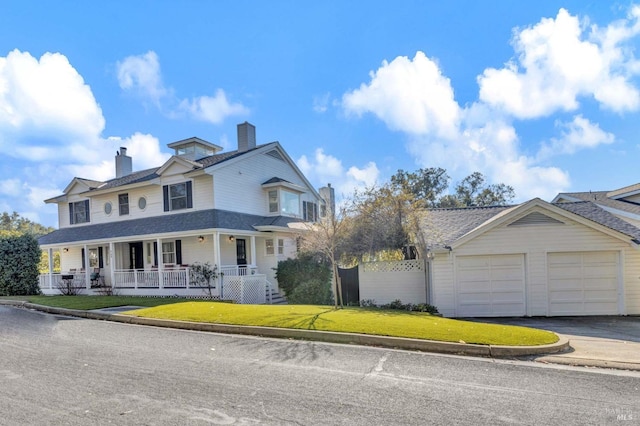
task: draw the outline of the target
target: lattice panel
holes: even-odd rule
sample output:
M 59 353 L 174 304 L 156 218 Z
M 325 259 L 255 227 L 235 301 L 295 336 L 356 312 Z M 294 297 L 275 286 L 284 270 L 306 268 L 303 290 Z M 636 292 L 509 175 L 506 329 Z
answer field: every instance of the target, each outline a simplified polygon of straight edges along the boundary
M 394 261 L 390 261 L 370 262 L 362 264 L 364 272 L 392 272 L 396 273 L 403 272 L 424 272 L 424 262 L 421 258 L 416 260 Z
M 264 276 L 224 276 L 222 290 L 222 300 L 232 300 L 237 303 L 246 304 L 262 304 L 266 303 L 266 281 Z

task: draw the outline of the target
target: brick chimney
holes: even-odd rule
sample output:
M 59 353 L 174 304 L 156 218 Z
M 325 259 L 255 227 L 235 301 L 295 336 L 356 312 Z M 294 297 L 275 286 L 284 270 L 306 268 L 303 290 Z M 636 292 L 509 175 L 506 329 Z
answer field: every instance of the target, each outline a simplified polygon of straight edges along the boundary
M 255 126 L 245 121 L 244 123 L 237 125 L 238 152 L 243 152 L 247 151 L 256 147 L 256 130 Z
M 126 155 L 127 149 L 126 147 L 120 147 L 120 151 L 117 152 L 115 159 L 116 174 L 116 178 L 119 178 L 128 175 L 132 173 L 132 158 Z

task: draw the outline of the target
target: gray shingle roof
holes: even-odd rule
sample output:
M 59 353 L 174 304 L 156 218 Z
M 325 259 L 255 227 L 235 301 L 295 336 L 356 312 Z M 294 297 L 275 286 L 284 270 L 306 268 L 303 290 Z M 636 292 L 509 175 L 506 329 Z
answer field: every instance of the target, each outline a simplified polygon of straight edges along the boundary
M 299 222 L 295 218 L 279 216 L 273 217 L 266 217 L 214 209 L 175 214 L 167 214 L 159 216 L 91 225 L 75 226 L 60 229 L 39 238 L 39 244 L 44 245 L 71 243 L 81 241 L 106 240 L 123 237 L 148 235 L 153 234 L 218 229 L 228 229 L 240 231 L 256 231 L 254 226 L 269 225 L 286 227 L 288 223 Z
M 430 247 L 440 247 L 447 246 L 488 220 L 500 213 L 514 206 L 492 206 L 490 207 L 450 208 L 442 209 L 429 209 L 422 221 L 422 225 L 423 231 L 427 237 L 427 242 Z
M 590 201 L 603 206 L 640 215 L 640 205 L 635 203 L 609 198 L 610 191 L 596 191 L 592 192 L 585 192 L 563 193 L 558 194 L 558 198 L 564 196 L 569 197 L 584 201 Z
M 446 209 L 430 209 L 422 220 L 422 225 L 429 247 L 441 247 L 448 246 L 477 227 L 489 221 L 514 206 L 499 206 L 495 207 L 481 207 Z M 554 203 L 554 205 L 564 210 L 626 235 L 635 240 L 640 241 L 640 229 L 610 213 L 591 201 L 581 201 L 579 202 L 572 202 Z
M 609 212 L 603 209 L 595 203 L 590 201 L 582 201 L 584 202 L 560 203 L 555 203 L 554 205 L 563 209 L 590 220 L 631 237 L 637 240 L 640 240 L 640 229 L 621 219 Z

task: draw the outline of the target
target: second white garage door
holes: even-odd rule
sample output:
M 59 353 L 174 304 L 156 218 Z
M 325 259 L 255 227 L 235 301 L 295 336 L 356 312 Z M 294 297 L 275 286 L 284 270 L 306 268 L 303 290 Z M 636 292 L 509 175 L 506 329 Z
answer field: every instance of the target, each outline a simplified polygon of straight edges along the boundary
M 555 316 L 568 315 L 595 315 L 618 314 L 619 252 L 604 251 L 595 252 L 548 253 L 548 262 L 549 315 Z
M 461 256 L 456 258 L 456 317 L 521 316 L 525 315 L 525 280 L 524 255 L 520 254 L 513 255 Z

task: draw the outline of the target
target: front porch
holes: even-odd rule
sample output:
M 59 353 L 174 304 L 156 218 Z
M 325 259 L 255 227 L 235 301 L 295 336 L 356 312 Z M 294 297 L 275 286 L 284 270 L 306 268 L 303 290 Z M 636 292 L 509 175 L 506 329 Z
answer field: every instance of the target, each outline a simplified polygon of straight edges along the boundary
M 271 303 L 271 296 L 275 290 L 265 275 L 257 273 L 257 268 L 253 266 L 226 265 L 221 268 L 221 272 L 218 279 L 212 283 L 211 288 L 191 282 L 190 271 L 189 267 L 166 268 L 162 270 L 153 269 L 145 270 L 114 270 L 111 277 L 102 275 L 102 271 L 89 273 L 85 270 L 71 271 L 56 273 L 41 274 L 39 278 L 39 285 L 44 295 L 55 295 L 67 290 L 72 290 L 75 294 L 92 295 L 102 295 L 107 294 L 145 296 L 174 296 L 200 298 L 209 297 L 209 289 L 213 298 L 217 300 L 229 300 L 237 303 L 252 304 L 260 304 Z M 92 274 L 101 274 L 97 276 Z

